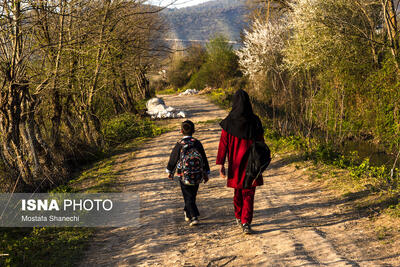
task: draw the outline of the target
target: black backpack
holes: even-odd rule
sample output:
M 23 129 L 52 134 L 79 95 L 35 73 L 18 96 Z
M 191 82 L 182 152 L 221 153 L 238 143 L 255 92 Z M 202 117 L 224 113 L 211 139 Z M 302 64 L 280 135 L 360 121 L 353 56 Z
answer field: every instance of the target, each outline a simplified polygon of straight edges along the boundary
M 243 184 L 243 189 L 247 189 L 251 188 L 253 183 L 263 172 L 267 168 L 271 161 L 271 153 L 269 147 L 262 141 L 256 141 L 254 139 L 252 144 L 246 152 L 244 159 L 248 158 L 248 161 L 245 173 Z

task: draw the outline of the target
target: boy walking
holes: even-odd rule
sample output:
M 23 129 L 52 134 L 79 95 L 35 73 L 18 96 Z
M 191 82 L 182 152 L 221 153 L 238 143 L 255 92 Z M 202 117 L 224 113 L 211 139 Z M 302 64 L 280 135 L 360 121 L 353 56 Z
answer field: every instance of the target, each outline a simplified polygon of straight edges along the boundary
M 185 221 L 190 221 L 190 226 L 197 225 L 199 222 L 198 218 L 200 214 L 196 205 L 196 198 L 199 185 L 202 181 L 207 182 L 210 170 L 207 158 L 201 142 L 194 138 L 192 136 L 195 131 L 194 122 L 187 120 L 181 124 L 181 132 L 184 136 L 175 146 L 172 151 L 170 157 L 167 167 L 168 178 L 173 179 L 175 171 L 180 178 L 180 185 L 185 204 L 184 211 Z

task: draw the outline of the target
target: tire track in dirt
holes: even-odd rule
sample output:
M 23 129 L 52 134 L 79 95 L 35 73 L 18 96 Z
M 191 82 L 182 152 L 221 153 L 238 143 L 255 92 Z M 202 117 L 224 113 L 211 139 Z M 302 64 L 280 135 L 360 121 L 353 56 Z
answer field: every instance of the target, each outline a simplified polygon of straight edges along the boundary
M 180 136 L 177 130 L 162 135 L 147 142 L 140 151 L 121 154 L 116 163 L 116 167 L 120 172 L 120 185 L 124 191 L 136 192 L 140 195 L 141 203 L 140 225 L 124 228 L 107 228 L 99 230 L 95 236 L 80 266 L 395 266 L 388 263 L 399 262 L 399 254 L 381 258 L 379 253 L 366 253 L 368 246 L 367 242 L 365 248 L 355 245 L 352 236 L 346 233 L 344 226 L 360 219 L 353 213 L 340 209 L 345 201 L 331 197 L 316 185 L 303 180 L 303 173 L 280 159 L 274 159 L 265 175 L 265 185 L 257 188 L 253 226 L 255 234 L 250 236 L 244 236 L 239 227 L 235 225 L 232 200 L 233 194 L 232 189 L 225 187 L 225 181 L 218 177 L 218 168 L 214 165 L 219 141 L 220 128 L 217 123 L 196 124 L 196 137 L 203 142 L 212 170 L 209 183 L 200 186 L 198 197 L 201 224 L 196 227 L 189 227 L 183 218 L 183 201 L 178 184 L 166 179 L 165 168 L 171 149 Z M 222 118 L 228 114 L 200 96 L 165 96 L 165 104 L 188 111 L 188 118 L 196 122 Z M 173 122 L 178 125 L 180 119 Z

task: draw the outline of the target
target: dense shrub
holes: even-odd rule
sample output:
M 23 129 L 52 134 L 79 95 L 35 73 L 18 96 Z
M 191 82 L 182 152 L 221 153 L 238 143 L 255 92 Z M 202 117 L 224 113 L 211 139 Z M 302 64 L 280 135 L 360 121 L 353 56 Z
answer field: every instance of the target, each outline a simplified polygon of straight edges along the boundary
M 151 137 L 161 133 L 162 129 L 156 126 L 150 119 L 144 118 L 134 114 L 129 113 L 125 113 L 115 117 L 107 122 L 106 123 L 103 128 L 103 132 L 105 139 L 109 145 L 121 144 L 120 143 L 126 142 L 138 137 Z
M 232 46 L 224 36 L 218 35 L 211 40 L 206 46 L 205 48 L 198 45 L 194 45 L 188 48 L 184 54 L 178 53 L 174 56 L 167 72 L 167 81 L 169 85 L 175 88 L 194 88 L 200 90 L 208 86 L 216 88 L 223 87 L 244 87 L 244 81 L 241 77 L 242 75 L 239 69 L 238 58 Z
M 186 50 L 184 54 L 180 53 L 176 54 L 173 59 L 167 73 L 167 80 L 169 84 L 176 88 L 179 88 L 185 86 L 196 72 L 199 70 L 205 61 L 206 53 L 205 49 L 201 46 L 197 45 L 193 45 Z
M 205 63 L 201 65 L 201 67 L 198 72 L 193 75 L 190 80 L 186 87 L 193 88 L 202 89 L 207 86 L 215 87 L 217 88 L 222 86 L 227 81 L 233 78 L 237 77 L 241 75 L 238 64 L 238 58 L 234 51 L 232 46 L 225 37 L 221 36 L 215 36 L 206 46 L 206 58 Z

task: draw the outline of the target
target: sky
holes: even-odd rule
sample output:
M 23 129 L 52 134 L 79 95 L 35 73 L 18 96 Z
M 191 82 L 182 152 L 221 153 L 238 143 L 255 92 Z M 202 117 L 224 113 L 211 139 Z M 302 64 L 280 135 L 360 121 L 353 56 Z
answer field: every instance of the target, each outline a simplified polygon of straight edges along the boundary
M 180 8 L 184 7 L 196 5 L 206 2 L 211 1 L 209 0 L 149 0 L 149 2 L 156 5 L 165 6 L 170 4 L 174 2 L 174 4 L 170 6 L 172 7 Z

